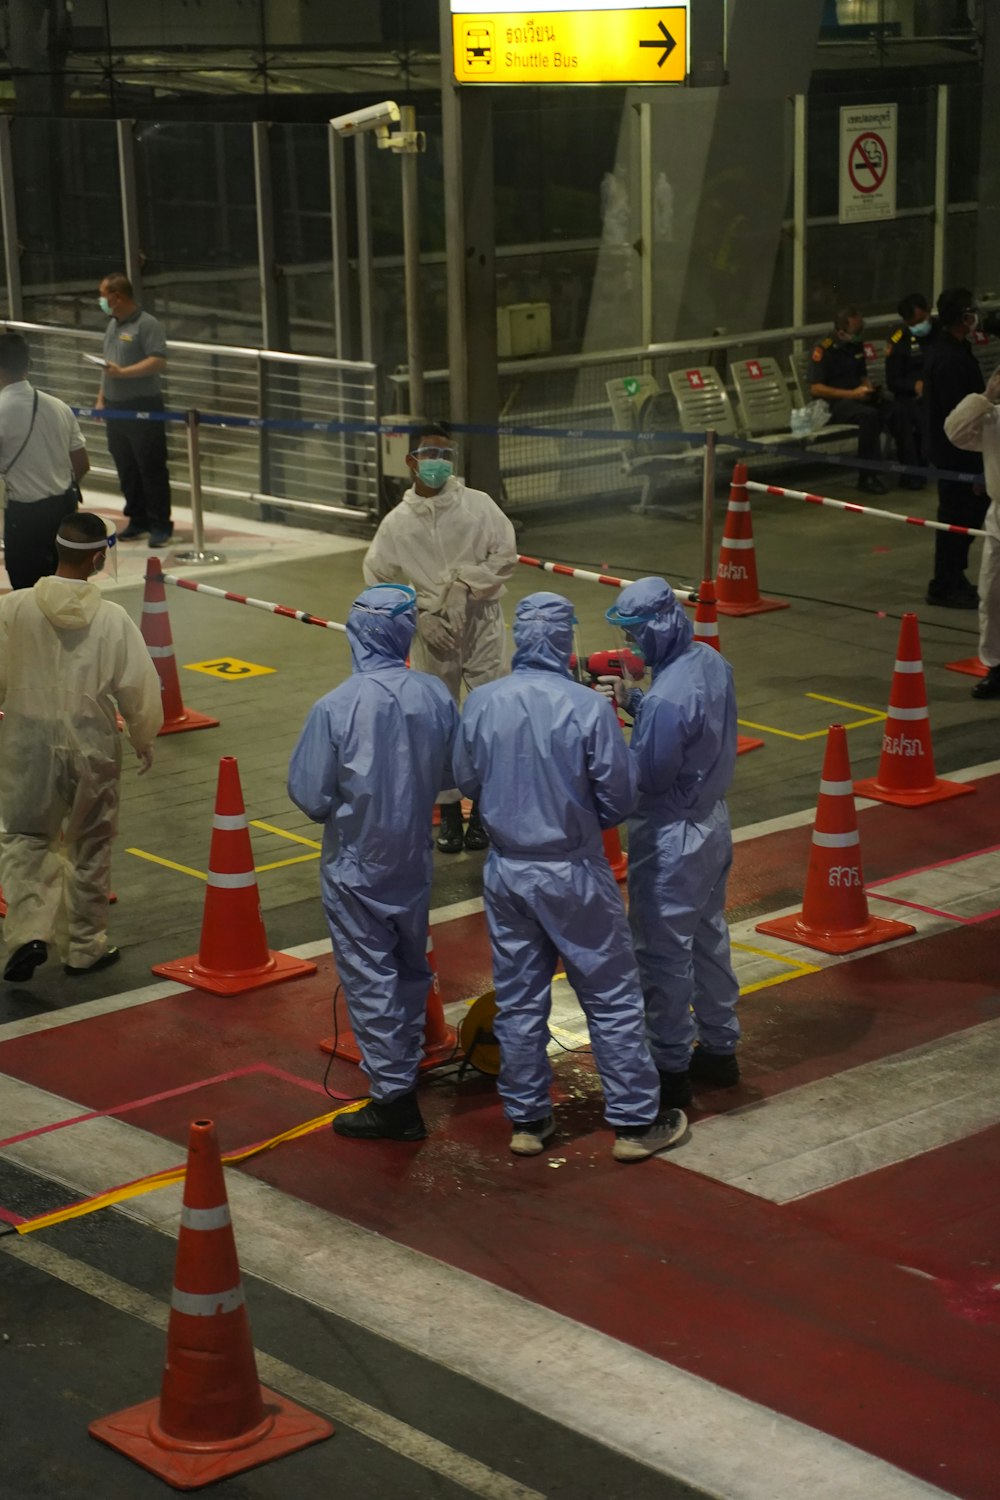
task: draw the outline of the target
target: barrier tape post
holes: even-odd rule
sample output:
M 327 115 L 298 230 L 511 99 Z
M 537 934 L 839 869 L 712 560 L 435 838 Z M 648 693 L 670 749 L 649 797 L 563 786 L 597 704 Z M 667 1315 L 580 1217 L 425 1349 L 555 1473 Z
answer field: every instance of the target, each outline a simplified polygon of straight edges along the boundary
M 635 580 L 611 575 L 555 562 L 544 560 L 527 555 L 518 554 L 518 562 L 523 565 L 539 569 L 551 574 L 580 579 L 611 587 L 621 588 L 632 584 Z M 683 603 L 694 606 L 697 602 L 697 593 L 695 589 L 678 586 L 670 585 L 676 598 Z
M 734 469 L 715 582 L 718 613 L 725 615 L 742 616 L 788 608 L 789 602 L 765 597 L 760 594 L 757 575 L 753 531 L 748 490 L 746 464 L 736 463 Z
M 186 565 L 207 565 L 225 562 L 224 554 L 205 550 L 203 503 L 201 479 L 199 430 L 201 414 L 193 409 L 187 412 L 185 421 L 189 466 L 189 477 L 192 520 L 192 548 L 174 554 L 176 561 Z
M 854 502 L 845 501 L 779 486 L 769 485 L 754 481 L 747 481 L 745 487 L 748 491 L 796 499 L 812 504 L 836 509 L 857 514 L 868 515 L 904 524 L 942 531 L 968 537 L 985 537 L 987 533 L 980 529 L 938 522 L 930 519 L 911 516 Z
M 698 590 L 698 600 L 695 616 L 693 639 L 721 653 L 721 647 L 714 588 L 711 578 L 703 579 Z M 764 740 L 737 734 L 737 756 L 764 747 Z

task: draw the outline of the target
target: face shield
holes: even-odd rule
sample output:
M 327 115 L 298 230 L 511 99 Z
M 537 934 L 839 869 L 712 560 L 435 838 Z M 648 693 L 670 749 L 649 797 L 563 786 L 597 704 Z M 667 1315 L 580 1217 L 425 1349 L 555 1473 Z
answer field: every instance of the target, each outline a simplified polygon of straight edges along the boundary
M 91 553 L 95 564 L 93 571 L 95 578 L 102 573 L 117 582 L 118 568 L 117 531 L 112 524 L 105 522 L 108 529 L 105 542 L 71 540 L 64 537 L 60 528 L 56 538 L 59 546 L 78 554 Z
M 606 611 L 605 617 L 612 629 L 616 654 L 621 658 L 621 673 L 624 681 L 637 684 L 646 673 L 645 655 L 637 641 L 637 635 L 652 617 L 647 613 L 628 615 L 620 613 L 616 605 Z
M 413 609 L 416 604 L 416 592 L 411 586 L 403 584 L 383 583 L 370 586 L 354 604 L 352 608 L 386 617 L 394 618 Z

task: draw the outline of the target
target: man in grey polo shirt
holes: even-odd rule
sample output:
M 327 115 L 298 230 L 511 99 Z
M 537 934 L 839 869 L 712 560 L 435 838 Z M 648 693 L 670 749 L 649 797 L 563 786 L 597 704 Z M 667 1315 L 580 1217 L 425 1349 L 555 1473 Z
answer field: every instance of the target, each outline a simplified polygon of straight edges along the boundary
M 56 567 L 55 537 L 61 521 L 76 510 L 79 499 L 78 484 L 90 467 L 85 443 L 74 413 L 62 400 L 36 389 L 28 382 L 29 352 L 25 339 L 17 333 L 0 334 L 0 474 L 5 484 L 4 541 L 6 568 L 13 590 L 31 588 L 40 578 L 52 575 Z
M 104 336 L 105 369 L 97 402 L 98 409 L 147 412 L 162 412 L 161 374 L 166 365 L 166 337 L 161 323 L 136 303 L 130 281 L 123 273 L 106 276 L 100 284 L 100 307 L 111 318 Z M 124 513 L 129 520 L 119 539 L 130 540 L 149 535 L 150 547 L 165 547 L 173 533 L 165 424 L 160 420 L 131 420 L 116 418 L 107 422 L 109 450 L 114 460 L 125 501 Z

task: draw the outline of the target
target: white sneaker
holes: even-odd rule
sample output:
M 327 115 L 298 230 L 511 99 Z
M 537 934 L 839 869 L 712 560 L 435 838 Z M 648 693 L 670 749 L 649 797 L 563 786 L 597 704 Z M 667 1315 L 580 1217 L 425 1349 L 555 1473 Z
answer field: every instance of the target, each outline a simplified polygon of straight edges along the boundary
M 511 1153 L 526 1156 L 533 1156 L 542 1152 L 546 1144 L 555 1133 L 554 1115 L 550 1114 L 538 1120 L 514 1123 L 510 1146 Z
M 635 1130 L 617 1131 L 612 1155 L 616 1161 L 632 1162 L 646 1159 L 667 1149 L 685 1135 L 689 1124 L 684 1112 L 678 1109 L 664 1111 L 651 1125 Z

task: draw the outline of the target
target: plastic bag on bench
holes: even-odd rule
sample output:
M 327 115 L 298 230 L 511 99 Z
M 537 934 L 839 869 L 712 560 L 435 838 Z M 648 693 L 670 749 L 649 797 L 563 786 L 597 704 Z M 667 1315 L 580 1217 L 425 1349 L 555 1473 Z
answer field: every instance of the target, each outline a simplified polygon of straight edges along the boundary
M 820 429 L 830 421 L 831 410 L 827 402 L 821 399 L 814 399 L 805 406 L 791 411 L 791 432 L 798 436 L 806 436 Z

